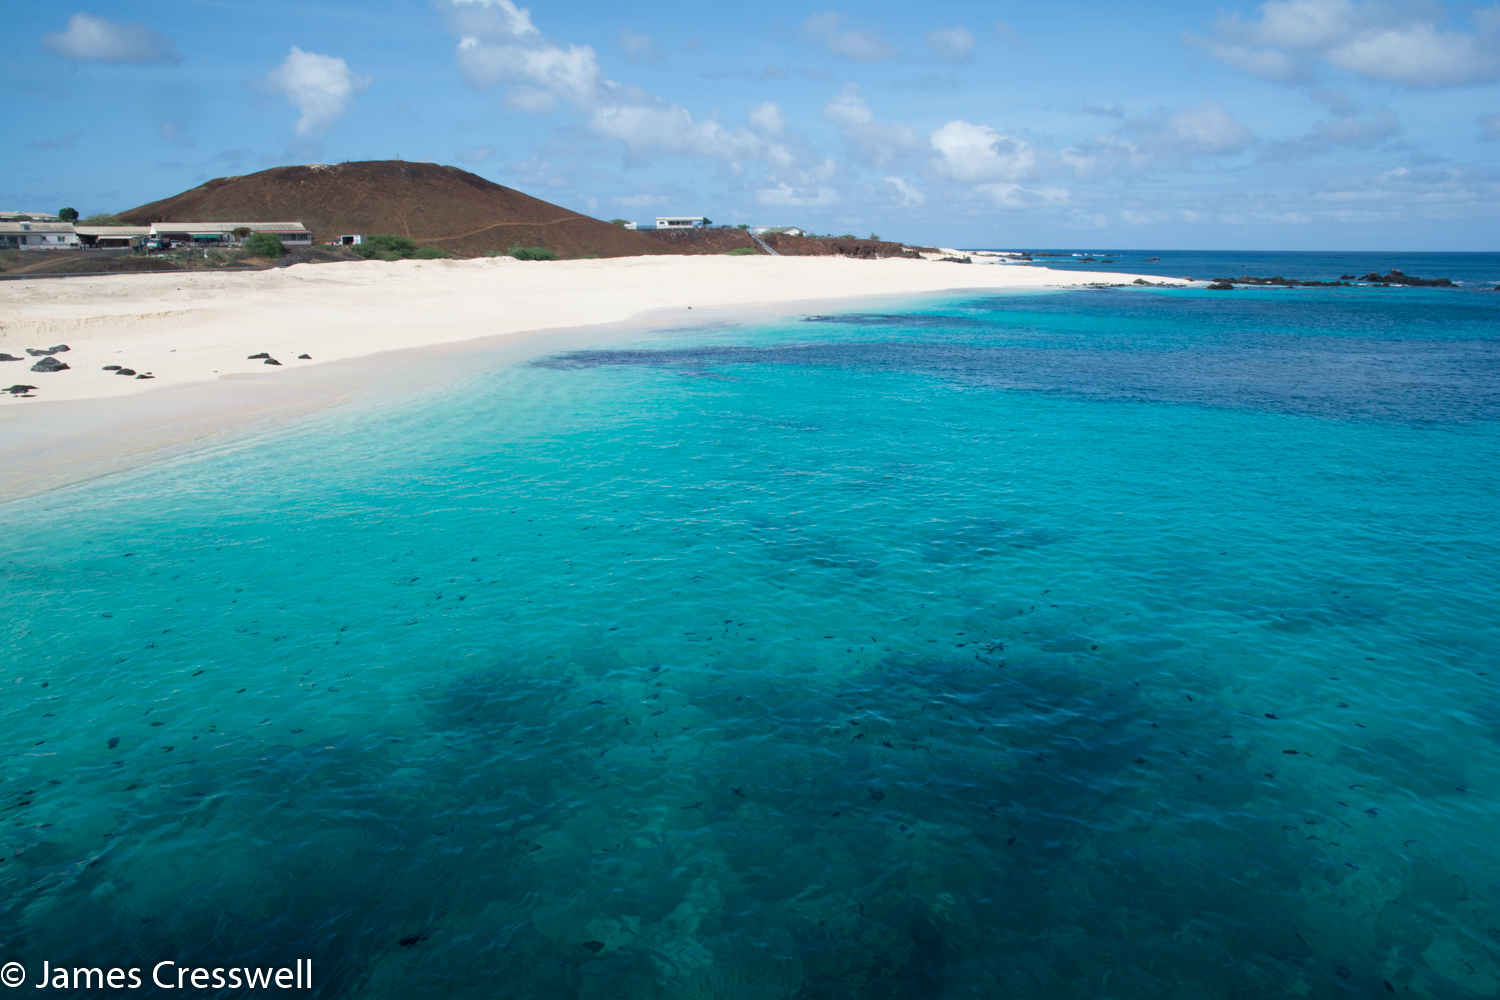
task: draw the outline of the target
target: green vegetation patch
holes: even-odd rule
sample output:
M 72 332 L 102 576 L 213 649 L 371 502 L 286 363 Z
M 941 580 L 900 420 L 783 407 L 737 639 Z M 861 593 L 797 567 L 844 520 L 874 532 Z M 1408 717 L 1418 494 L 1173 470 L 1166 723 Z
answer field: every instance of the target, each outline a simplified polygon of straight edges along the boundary
M 357 255 L 366 259 L 375 259 L 391 261 L 409 258 L 418 252 L 416 241 L 409 237 L 390 234 L 374 234 L 365 237 L 364 241 L 351 247 Z
M 287 250 L 279 236 L 271 233 L 254 233 L 246 239 L 242 248 L 251 256 L 266 258 L 280 258 L 286 256 Z
M 504 254 L 519 260 L 528 260 L 551 261 L 561 259 L 555 251 L 542 247 L 524 247 L 516 245 L 506 250 Z
M 739 256 L 760 255 L 760 251 L 753 248 L 745 247 L 729 250 L 723 255 L 732 256 Z

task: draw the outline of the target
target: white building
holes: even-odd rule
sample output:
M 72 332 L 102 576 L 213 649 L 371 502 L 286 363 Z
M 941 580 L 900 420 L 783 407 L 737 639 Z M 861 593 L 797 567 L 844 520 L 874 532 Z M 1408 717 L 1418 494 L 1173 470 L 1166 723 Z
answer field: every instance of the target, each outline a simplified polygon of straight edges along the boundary
M 750 233 L 757 236 L 769 234 L 776 235 L 801 236 L 805 236 L 806 232 L 797 227 L 752 227 Z
M 57 214 L 42 212 L 20 211 L 0 211 L 0 219 L 10 220 L 25 217 L 28 221 L 49 222 L 55 222 L 59 221 Z
M 248 229 L 253 233 L 264 232 L 279 236 L 287 247 L 312 247 L 312 233 L 299 221 L 286 222 L 157 222 L 150 225 L 148 238 L 151 243 L 171 242 L 202 247 L 238 246 L 243 240 L 233 233 L 235 229 Z
M 111 249 L 116 248 L 132 248 L 145 240 L 149 235 L 150 227 L 142 226 L 74 226 L 83 248 Z
M 0 222 L 0 249 L 34 250 L 57 249 L 79 249 L 80 242 L 72 223 L 44 222 Z
M 700 228 L 708 224 L 709 220 L 705 217 L 655 217 L 655 228 L 659 230 L 668 229 L 677 229 Z

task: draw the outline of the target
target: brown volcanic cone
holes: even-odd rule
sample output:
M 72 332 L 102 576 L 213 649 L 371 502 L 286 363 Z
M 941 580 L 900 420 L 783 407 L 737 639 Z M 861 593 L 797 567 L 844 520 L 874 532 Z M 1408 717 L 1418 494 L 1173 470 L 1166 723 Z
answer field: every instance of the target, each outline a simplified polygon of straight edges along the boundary
M 340 164 L 277 167 L 246 176 L 218 178 L 176 196 L 119 213 L 121 219 L 136 225 L 164 222 L 300 221 L 313 231 L 315 243 L 345 235 L 386 233 L 411 236 L 421 246 L 443 249 L 465 257 L 518 245 L 547 247 L 565 257 L 597 256 L 610 257 L 674 253 L 671 247 L 649 237 L 545 202 L 455 167 L 403 161 L 366 161 Z

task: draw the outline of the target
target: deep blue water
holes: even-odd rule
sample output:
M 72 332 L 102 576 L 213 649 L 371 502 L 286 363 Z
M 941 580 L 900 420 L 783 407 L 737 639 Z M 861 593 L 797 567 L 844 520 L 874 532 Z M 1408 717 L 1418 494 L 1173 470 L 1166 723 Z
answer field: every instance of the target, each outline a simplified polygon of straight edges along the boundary
M 0 962 L 94 966 L 318 964 L 317 996 L 570 998 L 1275 997 L 1493 996 L 1500 988 L 1500 659 L 1494 622 L 1500 595 L 1500 296 L 1427 289 L 1172 290 L 1134 288 L 938 299 L 762 325 L 668 331 L 512 366 L 485 360 L 443 394 L 345 407 L 271 434 L 3 506 Z
M 1257 277 L 1282 277 L 1299 280 L 1336 280 L 1347 274 L 1359 277 L 1377 271 L 1386 275 L 1393 268 L 1412 276 L 1424 278 L 1448 278 L 1468 290 L 1493 290 L 1500 285 L 1500 252 L 1344 252 L 1117 250 L 1109 253 L 1087 249 L 1054 249 L 1039 251 L 1053 256 L 1036 256 L 1033 265 L 1068 270 L 1098 270 L 1210 280 L 1220 278 L 1235 278 L 1246 274 Z

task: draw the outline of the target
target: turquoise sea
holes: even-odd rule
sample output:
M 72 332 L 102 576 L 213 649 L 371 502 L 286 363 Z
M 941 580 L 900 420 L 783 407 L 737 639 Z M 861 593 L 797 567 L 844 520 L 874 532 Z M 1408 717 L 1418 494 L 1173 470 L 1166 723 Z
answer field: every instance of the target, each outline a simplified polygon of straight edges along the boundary
M 445 391 L 353 404 L 253 437 L 1 507 L 0 964 L 119 967 L 153 966 L 260 967 L 315 961 L 317 997 L 830 1000 L 921 998 L 1460 998 L 1500 992 L 1500 296 L 1463 289 L 1105 289 L 873 302 L 774 322 L 658 328 L 514 365 L 471 351 Z

